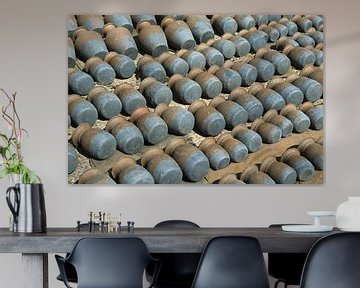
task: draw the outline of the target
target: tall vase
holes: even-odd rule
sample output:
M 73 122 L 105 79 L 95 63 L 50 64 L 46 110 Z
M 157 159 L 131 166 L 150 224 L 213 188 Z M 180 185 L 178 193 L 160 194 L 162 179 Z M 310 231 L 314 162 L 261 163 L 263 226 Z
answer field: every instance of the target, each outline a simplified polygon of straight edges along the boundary
M 28 233 L 44 233 L 47 231 L 46 218 L 45 200 L 44 195 L 43 184 L 21 184 L 17 183 L 15 186 L 9 187 L 6 192 L 6 200 L 10 210 L 14 217 L 13 232 Z
M 353 197 L 348 197 L 348 200 L 340 204 L 337 209 L 336 214 L 336 220 L 337 226 L 340 230 L 345 231 L 360 231 L 360 196 L 357 196 Z

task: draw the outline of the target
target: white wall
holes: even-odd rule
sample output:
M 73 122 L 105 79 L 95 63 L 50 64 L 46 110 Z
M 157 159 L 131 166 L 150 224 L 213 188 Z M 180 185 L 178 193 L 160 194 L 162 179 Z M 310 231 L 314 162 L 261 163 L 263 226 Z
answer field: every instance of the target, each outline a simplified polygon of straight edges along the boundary
M 121 1 L 65 0 L 59 1 L 31 0 L 2 1 L 0 7 L 0 86 L 10 92 L 17 91 L 19 109 L 24 126 L 31 134 L 24 144 L 24 154 L 27 162 L 42 178 L 46 188 L 48 226 L 74 226 L 77 219 L 86 220 L 87 210 L 122 212 L 125 220 L 134 220 L 137 226 L 152 226 L 164 218 L 185 218 L 193 220 L 203 226 L 265 226 L 277 222 L 307 222 L 312 220 L 306 215 L 306 210 L 333 210 L 349 195 L 360 195 L 358 187 L 360 155 L 360 135 L 359 131 L 360 113 L 359 77 L 360 73 L 360 28 L 358 24 L 359 2 L 355 0 L 347 1 L 326 0 L 322 1 L 307 0 L 299 1 L 260 0 L 248 1 L 212 1 L 207 0 L 187 1 Z M 240 187 L 197 186 L 168 186 L 136 187 L 116 186 L 107 188 L 96 186 L 67 186 L 66 134 L 67 130 L 66 38 L 65 23 L 67 14 L 106 13 L 196 13 L 202 14 L 225 13 L 236 13 L 241 14 L 252 13 L 308 14 L 315 13 L 324 14 L 326 18 L 326 62 L 325 69 L 326 83 L 325 88 L 326 110 L 326 167 L 325 184 L 320 186 L 285 186 L 265 187 L 248 185 Z M 0 271 L 1 287 L 20 287 L 20 256 L 1 254 L 0 259 Z M 8 212 L 4 196 L 8 182 L 4 179 L 0 183 L 3 196 L 0 202 L 0 226 L 7 226 Z M 50 287 L 62 287 L 54 279 L 57 272 L 52 254 L 50 258 Z M 333 219 L 327 222 L 334 224 Z

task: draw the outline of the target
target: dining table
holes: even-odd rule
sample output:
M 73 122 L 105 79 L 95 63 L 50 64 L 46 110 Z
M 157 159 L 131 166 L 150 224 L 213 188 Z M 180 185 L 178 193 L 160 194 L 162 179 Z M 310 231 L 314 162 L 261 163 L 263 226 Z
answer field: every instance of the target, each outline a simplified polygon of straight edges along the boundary
M 315 232 L 310 233 L 302 232 L 286 232 L 282 231 L 281 227 L 242 227 L 176 228 L 139 228 L 129 229 L 125 227 L 118 231 L 108 232 L 98 231 L 100 230 L 90 231 L 87 229 L 82 229 L 62 227 L 48 228 L 46 233 L 26 233 L 26 234 L 10 232 L 8 228 L 0 228 L 0 253 L 22 253 L 23 288 L 48 288 L 48 253 L 67 253 L 71 251 L 78 240 L 84 237 L 137 237 L 143 240 L 147 246 L 150 253 L 201 253 L 207 243 L 212 237 L 229 235 L 250 236 L 255 237 L 259 242 L 264 253 L 274 252 L 281 253 L 305 253 L 309 251 L 315 242 L 324 236 L 340 232 L 336 229 L 330 232 L 321 233 Z

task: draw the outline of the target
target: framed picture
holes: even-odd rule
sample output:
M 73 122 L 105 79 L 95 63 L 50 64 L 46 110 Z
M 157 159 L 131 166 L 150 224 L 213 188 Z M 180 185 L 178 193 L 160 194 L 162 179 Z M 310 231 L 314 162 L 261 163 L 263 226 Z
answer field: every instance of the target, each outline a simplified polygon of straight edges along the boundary
M 68 184 L 256 184 L 260 185 L 281 184 L 323 184 L 324 107 L 323 86 L 323 37 L 324 18 L 320 15 L 135 15 L 114 14 L 110 15 L 70 15 L 67 20 L 68 92 Z

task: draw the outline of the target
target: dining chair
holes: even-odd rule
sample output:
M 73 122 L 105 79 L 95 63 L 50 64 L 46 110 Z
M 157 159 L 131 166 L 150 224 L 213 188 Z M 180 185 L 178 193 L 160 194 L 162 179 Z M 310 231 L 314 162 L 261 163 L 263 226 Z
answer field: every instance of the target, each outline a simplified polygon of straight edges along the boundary
M 323 237 L 314 244 L 310 251 L 305 264 L 301 280 L 300 288 L 356 288 L 360 287 L 360 232 L 346 232 L 344 233 L 338 233 Z
M 278 280 L 274 283 L 274 288 L 277 288 L 280 283 L 283 283 L 284 287 L 285 288 L 289 285 L 300 285 L 300 281 L 302 272 L 307 255 L 307 253 L 268 253 L 268 275 Z M 273 224 L 268 227 L 271 228 L 277 228 L 288 224 Z
M 265 264 L 260 245 L 256 238 L 245 236 L 220 236 L 213 238 L 209 241 L 202 254 L 192 287 L 193 288 L 269 288 L 269 283 Z
M 150 254 L 144 242 L 138 238 L 106 238 L 108 237 L 95 238 L 89 237 L 80 239 L 76 244 L 69 256 L 65 258 L 55 254 L 61 277 L 66 287 L 70 287 L 65 270 L 65 262 L 73 265 L 77 274 L 77 288 L 88 288 L 92 287 L 111 288 L 143 288 L 143 274 L 146 267 L 153 262 L 159 263 L 155 267 L 154 282 L 160 266 L 159 261 L 155 260 Z M 149 287 L 154 287 L 152 282 Z
M 73 265 L 67 262 L 64 263 L 64 268 L 65 274 L 67 278 L 67 281 L 73 283 L 77 283 L 77 274 L 75 269 Z M 80 224 L 80 229 L 89 229 L 89 224 L 87 223 L 84 223 Z M 63 282 L 63 280 L 61 276 L 61 274 L 60 274 L 55 278 L 58 280 Z M 99 224 L 97 223 L 95 223 L 95 229 L 97 229 L 99 228 Z M 66 256 L 67 258 L 69 255 L 69 253 L 67 253 Z
M 201 254 L 199 253 L 158 253 L 152 255 L 155 257 L 162 260 L 162 265 L 156 282 L 154 287 L 159 288 L 190 288 L 193 281 L 200 258 Z M 168 220 L 157 223 L 154 227 L 160 229 L 167 228 L 173 229 L 180 228 L 201 228 L 196 223 L 186 220 Z M 151 279 L 153 272 L 152 265 L 147 270 L 147 275 L 148 279 Z

